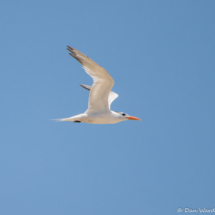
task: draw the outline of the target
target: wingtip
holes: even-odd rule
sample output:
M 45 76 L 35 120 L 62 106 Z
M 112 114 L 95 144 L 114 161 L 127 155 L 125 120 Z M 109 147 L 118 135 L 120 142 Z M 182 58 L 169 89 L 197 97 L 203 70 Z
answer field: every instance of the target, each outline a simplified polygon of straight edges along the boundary
M 67 45 L 67 50 L 72 51 L 75 49 L 73 48 L 72 47 Z
M 86 85 L 82 84 L 80 84 L 80 86 L 89 91 L 90 91 L 91 87 L 91 86 Z

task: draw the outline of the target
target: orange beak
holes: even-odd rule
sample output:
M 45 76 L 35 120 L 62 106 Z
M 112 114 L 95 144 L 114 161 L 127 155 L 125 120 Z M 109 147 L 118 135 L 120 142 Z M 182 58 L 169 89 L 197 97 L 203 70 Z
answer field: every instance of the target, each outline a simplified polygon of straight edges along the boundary
M 133 116 L 128 116 L 127 119 L 130 120 L 136 120 L 140 121 L 142 120 L 138 118 Z

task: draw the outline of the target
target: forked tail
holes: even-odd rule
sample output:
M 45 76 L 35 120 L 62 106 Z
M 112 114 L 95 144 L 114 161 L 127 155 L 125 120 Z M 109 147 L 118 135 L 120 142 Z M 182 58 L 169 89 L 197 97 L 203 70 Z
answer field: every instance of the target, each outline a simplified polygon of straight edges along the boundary
M 66 118 L 58 119 L 51 119 L 54 121 L 74 121 L 74 118 L 73 120 L 70 116 L 70 118 Z
M 55 121 L 66 121 L 79 122 L 83 122 L 84 117 L 85 119 L 85 114 L 78 114 L 80 115 L 76 115 L 68 118 L 56 119 L 53 120 Z

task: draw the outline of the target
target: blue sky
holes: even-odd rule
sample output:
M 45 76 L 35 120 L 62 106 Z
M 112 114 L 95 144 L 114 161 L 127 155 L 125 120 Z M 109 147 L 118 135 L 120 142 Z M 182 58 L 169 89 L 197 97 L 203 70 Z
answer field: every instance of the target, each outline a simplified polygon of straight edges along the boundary
M 1 3 L 0 12 L 1 37 L 0 42 L 0 97 L 1 101 L 0 146 L 0 212 L 5 215 L 107 215 L 178 214 L 177 208 L 214 208 L 215 190 L 214 154 L 215 148 L 215 104 L 214 100 L 215 84 L 215 19 L 214 10 L 215 2 L 211 0 L 131 1 L 85 1 L 58 1 L 54 0 L 22 1 L 9 0 Z M 54 122 L 49 119 L 69 117 L 84 112 L 87 108 L 89 92 L 81 88 L 79 84 L 92 85 L 92 79 L 85 73 L 80 64 L 67 54 L 66 45 L 74 47 L 91 58 L 107 70 L 115 80 L 113 90 L 120 95 L 112 104 L 113 110 L 126 112 L 142 119 L 142 121 L 127 121 L 112 125 L 94 125 L 82 123 L 78 124 L 67 122 Z

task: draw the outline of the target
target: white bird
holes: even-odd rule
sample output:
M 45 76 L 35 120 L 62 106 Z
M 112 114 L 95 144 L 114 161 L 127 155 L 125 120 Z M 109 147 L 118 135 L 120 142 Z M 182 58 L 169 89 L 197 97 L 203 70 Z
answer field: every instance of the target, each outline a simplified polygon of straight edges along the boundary
M 125 113 L 121 112 L 111 111 L 110 108 L 111 104 L 119 95 L 111 91 L 114 84 L 114 81 L 107 71 L 81 52 L 67 45 L 67 50 L 70 51 L 70 55 L 80 62 L 88 75 L 90 75 L 93 79 L 93 83 L 92 87 L 85 85 L 79 85 L 90 91 L 88 106 L 88 108 L 85 113 L 70 117 L 69 118 L 59 119 L 61 121 L 71 121 L 79 123 L 82 122 L 96 124 L 112 124 L 127 120 L 140 120 L 139 118 L 131 116 Z

